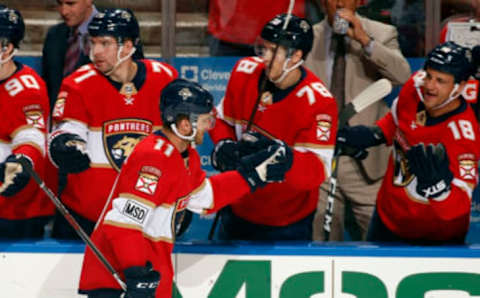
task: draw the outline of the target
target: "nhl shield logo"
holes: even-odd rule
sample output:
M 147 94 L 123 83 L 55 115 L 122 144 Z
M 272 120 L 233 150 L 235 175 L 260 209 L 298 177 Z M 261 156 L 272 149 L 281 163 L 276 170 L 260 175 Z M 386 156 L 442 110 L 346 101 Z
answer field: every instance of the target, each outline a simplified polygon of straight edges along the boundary
M 119 172 L 124 161 L 131 153 L 136 145 L 146 136 L 152 132 L 152 123 L 149 121 L 137 119 L 119 119 L 104 123 L 103 128 L 103 137 L 105 152 L 112 167 Z

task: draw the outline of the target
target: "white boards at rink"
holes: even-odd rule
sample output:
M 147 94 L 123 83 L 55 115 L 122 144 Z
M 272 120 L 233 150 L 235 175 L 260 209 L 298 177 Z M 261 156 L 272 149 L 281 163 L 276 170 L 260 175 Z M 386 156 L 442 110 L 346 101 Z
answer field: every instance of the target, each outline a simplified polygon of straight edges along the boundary
M 246 242 L 222 243 L 189 243 L 177 243 L 172 259 L 176 270 L 174 297 L 181 298 L 387 298 L 480 298 L 480 246 L 462 246 L 418 247 L 395 245 L 378 245 L 370 243 L 294 243 L 250 244 Z M 81 243 L 47 240 L 38 242 L 0 242 L 0 281 L 1 297 L 29 298 L 36 297 L 54 298 L 59 297 L 85 297 L 76 294 L 84 247 Z

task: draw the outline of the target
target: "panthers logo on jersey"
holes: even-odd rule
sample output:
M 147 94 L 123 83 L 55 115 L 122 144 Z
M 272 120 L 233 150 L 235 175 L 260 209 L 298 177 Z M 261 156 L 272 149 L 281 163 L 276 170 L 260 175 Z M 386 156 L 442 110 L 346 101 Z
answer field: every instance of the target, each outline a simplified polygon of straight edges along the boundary
M 136 145 L 146 136 L 152 132 L 152 123 L 149 121 L 137 119 L 116 119 L 116 120 L 105 122 L 103 126 L 103 138 L 105 151 L 111 165 L 115 170 L 120 171 L 122 165 L 125 160 L 131 153 Z

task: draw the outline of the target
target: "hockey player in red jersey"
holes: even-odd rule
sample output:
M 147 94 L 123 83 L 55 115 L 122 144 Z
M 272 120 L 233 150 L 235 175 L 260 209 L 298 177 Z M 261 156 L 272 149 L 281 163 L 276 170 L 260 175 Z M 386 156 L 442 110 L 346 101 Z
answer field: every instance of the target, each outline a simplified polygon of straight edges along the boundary
M 233 69 L 224 98 L 218 108 L 218 122 L 215 128 L 210 134 L 216 146 L 212 155 L 212 163 L 216 169 L 221 170 L 235 168 L 240 152 L 238 141 L 246 130 L 253 110 L 256 109 L 252 123 L 251 129 L 272 138 L 284 140 L 294 151 L 294 160 L 292 168 L 287 174 L 285 183 L 269 185 L 263 189 L 251 194 L 221 211 L 219 235 L 220 239 L 267 240 L 312 240 L 312 222 L 318 199 L 318 190 L 322 182 L 330 175 L 333 152 L 337 127 L 337 107 L 334 98 L 321 81 L 310 71 L 302 66 L 303 60 L 311 49 L 313 38 L 312 28 L 308 20 L 292 15 L 289 19 L 288 28 L 282 29 L 288 17 L 284 14 L 277 16 L 266 24 L 261 33 L 263 43 L 257 43 L 258 57 L 250 57 L 240 60 Z M 260 93 L 261 98 L 257 109 L 254 102 Z M 262 85 L 262 80 L 266 80 L 266 89 Z
M 377 127 L 356 126 L 346 128 L 338 132 L 338 144 L 355 152 L 385 142 L 393 148 L 386 175 L 377 197 L 376 212 L 371 222 L 367 239 L 374 241 L 391 241 L 402 240 L 419 243 L 463 243 L 468 230 L 472 192 L 478 181 L 477 167 L 480 156 L 480 144 L 477 120 L 471 108 L 462 97 L 461 93 L 469 77 L 475 73 L 476 68 L 472 62 L 472 55 L 471 51 L 452 42 L 447 42 L 436 47 L 429 53 L 423 69 L 414 74 L 403 87 L 398 97 L 392 104 L 391 112 L 377 122 Z
M 44 234 L 44 227 L 53 214 L 54 208 L 48 199 L 38 187 L 34 181 L 30 181 L 28 173 L 22 167 L 18 160 L 19 156 L 25 156 L 35 170 L 43 176 L 45 165 L 46 150 L 45 143 L 49 109 L 47 93 L 45 83 L 33 69 L 12 59 L 15 54 L 24 35 L 25 27 L 21 14 L 16 10 L 4 7 L 0 9 L 0 110 L 2 115 L 0 129 L 0 238 L 42 238 Z
M 265 146 L 256 153 L 244 157 L 239 161 L 237 170 L 230 171 L 207 178 L 205 173 L 201 168 L 200 158 L 193 145 L 202 143 L 204 134 L 215 122 L 212 112 L 213 106 L 213 96 L 197 84 L 182 79 L 178 79 L 166 86 L 161 95 L 160 106 L 163 123 L 163 130 L 155 132 L 140 142 L 124 164 L 105 213 L 99 220 L 99 225 L 92 235 L 92 239 L 115 269 L 121 274 L 127 285 L 126 297 L 136 298 L 153 297 L 171 297 L 173 271 L 171 255 L 175 238 L 175 222 L 183 217 L 182 213 L 188 210 L 199 213 L 210 213 L 271 182 L 282 181 L 292 162 L 292 153 L 282 141 L 264 142 Z M 94 297 L 119 297 L 122 292 L 112 275 L 102 265 L 88 247 L 84 259 L 79 288 L 79 292 Z
M 49 152 L 52 160 L 58 167 L 60 172 L 68 173 L 68 180 L 60 198 L 89 235 L 100 214 L 113 183 L 124 161 L 142 138 L 161 126 L 160 113 L 156 107 L 162 88 L 178 76 L 173 67 L 157 61 L 132 59 L 139 43 L 139 26 L 131 11 L 120 9 L 109 9 L 96 15 L 89 24 L 91 63 L 78 69 L 63 81 L 52 115 L 56 127 L 49 138 Z M 52 235 L 56 238 L 77 238 L 76 234 L 66 222 L 62 216 L 57 213 Z

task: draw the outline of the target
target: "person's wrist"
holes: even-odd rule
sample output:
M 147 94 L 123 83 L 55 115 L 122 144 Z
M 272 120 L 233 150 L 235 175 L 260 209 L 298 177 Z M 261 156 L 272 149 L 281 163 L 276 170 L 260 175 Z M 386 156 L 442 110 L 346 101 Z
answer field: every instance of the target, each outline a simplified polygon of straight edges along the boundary
M 374 39 L 372 37 L 368 36 L 368 38 L 365 44 L 363 42 L 362 44 L 365 52 L 369 57 L 372 54 L 373 48 Z
M 362 34 L 361 34 L 359 39 L 357 40 L 361 43 L 362 47 L 366 47 L 370 42 L 372 38 L 365 32 Z

